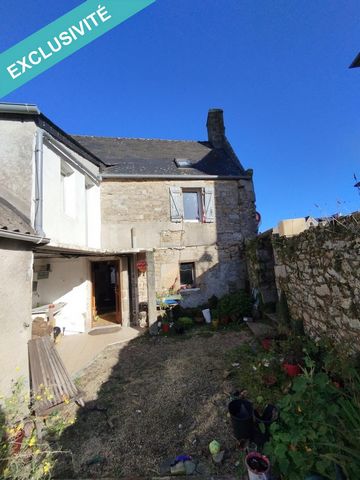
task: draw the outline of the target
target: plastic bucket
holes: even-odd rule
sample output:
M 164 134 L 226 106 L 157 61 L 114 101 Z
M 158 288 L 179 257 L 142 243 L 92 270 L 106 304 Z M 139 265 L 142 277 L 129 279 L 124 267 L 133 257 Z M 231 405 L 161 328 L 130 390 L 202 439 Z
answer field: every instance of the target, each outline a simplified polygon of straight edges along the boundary
M 210 324 L 211 322 L 211 316 L 210 309 L 206 309 L 202 310 L 203 315 L 206 323 Z
M 276 406 L 268 404 L 261 415 L 255 410 L 254 415 L 255 422 L 258 424 L 262 423 L 265 427 L 265 433 L 261 435 L 263 436 L 263 443 L 267 442 L 270 438 L 270 428 L 271 424 L 277 420 L 279 416 L 279 412 Z
M 230 414 L 233 432 L 236 439 L 240 441 L 246 439 L 251 439 L 253 435 L 254 420 L 253 419 L 253 407 L 250 401 L 240 399 L 235 399 L 229 403 L 228 409 Z
M 257 452 L 250 452 L 245 459 L 245 464 L 248 471 L 249 480 L 270 480 L 270 462 L 268 458 L 264 456 Z

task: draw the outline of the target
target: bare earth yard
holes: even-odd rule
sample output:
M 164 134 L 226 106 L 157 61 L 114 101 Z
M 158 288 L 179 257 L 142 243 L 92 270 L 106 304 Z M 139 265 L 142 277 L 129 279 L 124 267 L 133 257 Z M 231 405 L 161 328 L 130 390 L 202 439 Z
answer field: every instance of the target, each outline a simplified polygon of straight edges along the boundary
M 73 466 L 67 461 L 60 462 L 54 478 L 151 478 L 159 475 L 159 467 L 166 459 L 187 453 L 200 461 L 198 472 L 204 478 L 209 478 L 213 475 L 235 475 L 238 456 L 227 413 L 227 405 L 232 387 L 226 376 L 226 352 L 250 338 L 246 331 L 185 336 L 182 337 L 141 337 L 132 341 L 126 346 L 115 345 L 108 347 L 82 375 L 78 384 L 85 394 L 86 407 L 78 409 L 75 424 L 66 429 L 61 438 L 61 448 L 73 452 Z M 214 439 L 218 440 L 226 450 L 224 463 L 219 466 L 212 464 L 207 445 Z

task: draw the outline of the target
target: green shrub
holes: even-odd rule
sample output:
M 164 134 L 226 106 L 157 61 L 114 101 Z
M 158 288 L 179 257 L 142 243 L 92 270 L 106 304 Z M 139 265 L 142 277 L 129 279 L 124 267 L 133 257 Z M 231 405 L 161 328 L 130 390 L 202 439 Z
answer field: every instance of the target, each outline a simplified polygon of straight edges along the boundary
M 180 317 L 179 319 L 178 317 L 177 323 L 185 329 L 188 329 L 192 327 L 193 326 L 193 322 L 192 318 L 188 317 Z
M 284 396 L 279 402 L 280 416 L 279 421 L 271 425 L 271 440 L 265 445 L 265 452 L 270 458 L 275 469 L 287 480 L 303 480 L 311 473 L 315 473 L 331 479 L 335 479 L 335 469 L 333 460 L 329 457 L 329 453 L 338 449 L 336 435 L 332 427 L 335 423 L 340 410 L 337 401 L 339 397 L 339 393 L 331 383 L 329 378 L 324 372 L 314 373 L 314 363 L 308 359 L 307 363 L 309 368 L 305 374 L 294 379 L 292 390 L 289 394 Z
M 236 315 L 239 317 L 250 316 L 252 309 L 252 304 L 250 296 L 246 292 L 242 291 L 237 292 L 232 294 L 228 294 L 222 297 L 219 301 L 218 308 L 220 316 L 229 315 Z

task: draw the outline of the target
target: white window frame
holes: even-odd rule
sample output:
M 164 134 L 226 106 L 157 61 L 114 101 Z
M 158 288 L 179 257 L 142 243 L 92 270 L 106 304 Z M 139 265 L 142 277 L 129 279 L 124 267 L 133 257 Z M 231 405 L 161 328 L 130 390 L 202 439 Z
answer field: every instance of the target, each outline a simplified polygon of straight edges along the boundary
M 204 223 L 203 218 L 204 220 L 204 216 L 203 195 L 203 190 L 200 188 L 182 188 L 183 213 L 183 218 L 184 222 L 191 223 Z M 199 212 L 199 219 L 186 219 L 185 216 L 185 211 L 184 194 L 186 194 L 187 193 L 196 193 L 197 195 L 198 206 Z

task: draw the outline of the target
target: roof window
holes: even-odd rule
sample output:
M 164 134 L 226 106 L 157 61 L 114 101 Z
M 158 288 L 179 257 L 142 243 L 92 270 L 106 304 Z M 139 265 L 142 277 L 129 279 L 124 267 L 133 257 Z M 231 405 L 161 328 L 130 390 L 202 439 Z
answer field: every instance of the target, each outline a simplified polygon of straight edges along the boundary
M 193 165 L 189 159 L 179 158 L 175 158 L 174 160 L 177 167 L 180 168 L 192 168 Z

